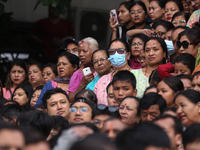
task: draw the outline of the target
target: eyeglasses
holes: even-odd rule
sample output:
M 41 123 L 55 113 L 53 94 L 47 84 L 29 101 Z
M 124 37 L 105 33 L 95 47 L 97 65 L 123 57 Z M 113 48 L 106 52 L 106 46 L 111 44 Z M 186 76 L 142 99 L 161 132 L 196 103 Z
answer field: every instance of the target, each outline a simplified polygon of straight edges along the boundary
M 133 43 L 130 45 L 135 47 L 136 45 L 139 46 L 143 46 L 143 43 L 137 42 L 139 43 Z
M 81 109 L 79 110 L 82 114 L 82 111 L 84 113 L 88 112 L 88 108 L 83 106 L 83 107 L 78 108 Z M 69 110 L 69 112 L 77 112 L 78 110 L 79 109 L 76 107 L 71 107 Z
M 135 15 L 137 11 L 137 14 L 140 14 L 146 11 L 142 10 L 138 10 L 136 11 L 132 11 L 131 10 L 130 15 Z
M 195 43 L 190 43 L 187 41 L 182 41 L 184 42 L 177 41 L 176 45 L 178 49 L 180 49 L 182 45 L 184 49 L 187 49 L 190 44 L 194 44 Z
M 113 106 L 107 106 L 102 104 L 98 104 L 97 107 L 99 110 L 105 110 L 107 107 L 109 111 L 111 112 L 115 112 L 119 109 L 117 107 Z
M 102 63 L 106 60 L 108 59 L 106 58 L 100 58 L 100 59 L 93 61 L 93 63 L 94 65 L 98 63 L 100 60 L 100 63 Z
M 91 120 L 93 121 L 91 122 L 97 126 L 100 126 L 102 122 L 103 123 L 105 121 L 101 121 L 97 119 L 93 119 L 95 120 Z
M 172 24 L 182 23 L 186 23 L 186 21 L 184 20 L 180 20 L 178 21 L 173 21 Z
M 108 49 L 109 55 L 114 55 L 116 52 L 116 50 L 118 54 L 124 54 L 125 48 L 119 48 L 117 49 Z

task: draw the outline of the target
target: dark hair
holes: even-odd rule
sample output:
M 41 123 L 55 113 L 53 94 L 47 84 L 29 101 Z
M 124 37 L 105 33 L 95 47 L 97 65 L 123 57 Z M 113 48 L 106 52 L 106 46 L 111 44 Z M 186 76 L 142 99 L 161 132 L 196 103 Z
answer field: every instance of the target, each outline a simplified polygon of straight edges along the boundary
M 149 2 L 156 1 L 158 5 L 162 8 L 164 8 L 165 4 L 164 6 L 165 0 L 149 0 Z
M 166 107 L 166 110 L 165 108 L 164 112 L 171 111 L 175 113 L 176 113 L 176 109 L 175 106 L 171 106 L 173 107 Z
M 43 96 L 42 99 L 43 104 L 47 110 L 47 101 L 51 96 L 55 94 L 60 93 L 65 95 L 69 103 L 70 103 L 69 98 L 66 92 L 67 91 L 65 91 L 60 88 L 54 88 L 56 89 L 51 89 L 46 91 Z
M 123 2 L 121 3 L 120 3 L 119 7 L 123 5 L 124 5 L 127 10 L 129 11 L 131 7 L 132 2 Z
M 145 14 L 147 14 L 147 10 L 145 4 L 141 1 L 135 1 L 137 2 L 133 2 L 129 10 L 130 13 L 131 8 L 136 5 L 140 5 L 143 9 L 145 12 Z
M 184 16 L 186 23 L 187 23 L 190 17 L 191 16 L 187 13 L 185 13 L 181 11 L 179 12 L 177 12 L 173 15 L 172 20 L 173 21 L 176 17 L 180 16 Z
M 52 71 L 55 75 L 56 77 L 58 75 L 57 70 L 57 68 L 55 64 L 49 63 L 47 64 L 46 64 L 43 69 L 44 71 L 44 68 L 49 67 L 50 67 Z
M 30 126 L 36 129 L 46 137 L 44 138 L 47 138 L 52 128 L 53 124 L 53 120 L 51 116 L 50 116 L 46 113 L 42 111 L 36 110 L 30 110 L 22 114 L 18 117 L 17 124 L 19 124 L 21 128 L 22 127 L 28 127 Z
M 147 87 L 144 92 L 144 96 L 147 91 L 148 90 L 155 88 L 157 89 L 157 85 L 152 85 L 148 87 Z
M 186 53 L 183 53 L 181 54 L 177 57 L 176 58 L 174 64 L 177 63 L 183 63 L 181 64 L 185 65 L 190 69 L 191 73 L 192 73 L 195 68 L 195 63 L 196 59 L 190 54 Z
M 175 134 L 181 134 L 182 136 L 183 132 L 183 126 L 181 122 L 177 117 L 167 114 L 162 114 L 158 116 L 153 120 L 153 122 L 164 119 L 169 118 L 171 118 L 174 122 L 173 129 L 174 127 Z
M 0 113 L 6 120 L 7 118 L 10 123 L 15 117 L 17 120 L 18 117 L 21 113 L 21 109 L 18 105 L 12 104 L 8 104 L 4 106 L 0 109 Z
M 134 75 L 134 74 L 129 71 L 125 70 L 120 70 L 122 71 L 118 71 L 113 77 L 112 81 L 112 85 L 117 81 L 123 81 L 130 82 L 134 90 L 136 87 L 136 79 Z
M 185 35 L 191 42 L 192 43 L 195 45 L 199 45 L 197 44 L 200 43 L 200 30 L 193 28 L 189 28 L 185 30 L 180 33 L 179 32 L 178 39 L 179 41 L 183 35 L 184 36 Z
M 108 94 L 108 90 L 109 88 L 112 84 L 112 82 L 111 82 L 107 85 L 106 90 L 107 95 Z
M 13 84 L 10 77 L 10 72 L 14 65 L 15 67 L 15 65 L 18 66 L 19 66 L 24 69 L 25 73 L 25 79 L 23 83 L 24 84 L 28 83 L 28 70 L 27 65 L 25 61 L 21 59 L 14 59 L 11 63 L 7 77 L 5 84 L 6 90 L 9 90 L 13 85 Z
M 145 53 L 145 49 L 147 42 L 151 41 L 149 40 L 154 40 L 159 41 L 157 42 L 161 45 L 163 52 L 167 53 L 166 54 L 166 58 L 164 58 L 163 59 L 163 64 L 167 63 L 166 62 L 166 59 L 168 57 L 168 53 L 167 46 L 165 42 L 162 38 L 158 37 L 149 37 L 148 39 L 144 44 L 144 51 Z
M 130 49 L 128 43 L 121 39 L 117 38 L 117 39 L 111 41 L 109 45 L 109 49 L 110 48 L 111 44 L 117 41 L 121 42 L 124 46 L 125 47 L 127 52 L 130 52 Z
M 152 71 L 149 77 L 149 84 L 152 85 L 157 85 L 161 80 L 161 79 L 158 73 L 157 69 L 156 69 Z
M 13 99 L 15 91 L 20 88 L 24 90 L 25 94 L 27 95 L 28 101 L 22 108 L 23 109 L 25 109 L 26 110 L 30 108 L 30 103 L 33 92 L 32 86 L 27 84 L 23 84 L 18 86 L 17 86 L 14 91 L 12 96 L 12 100 Z
M 2 121 L 0 121 L 0 131 L 4 129 L 13 130 L 18 130 L 20 132 L 22 131 L 16 126 L 8 122 Z
M 28 66 L 28 71 L 29 69 L 32 65 L 36 65 L 42 73 L 44 67 L 41 63 L 37 62 L 30 62 Z
M 176 93 L 176 92 L 184 90 L 184 86 L 181 80 L 176 77 L 167 77 L 169 78 L 165 78 L 160 81 L 163 81 L 165 83 Z
M 44 86 L 42 85 L 38 86 L 37 86 L 35 90 L 35 91 L 38 90 L 42 90 Z
M 109 58 L 109 54 L 107 50 L 102 48 L 100 49 L 95 50 L 92 54 L 91 61 L 93 66 L 93 57 L 95 53 L 100 51 L 104 51 L 107 57 Z
M 195 76 L 200 75 L 200 71 L 195 72 L 192 76 L 192 80 L 193 80 Z
M 144 109 L 145 110 L 149 108 L 150 106 L 155 105 L 157 104 L 159 107 L 159 108 L 161 115 L 166 107 L 166 102 L 164 98 L 160 95 L 156 93 L 151 92 L 143 96 L 140 100 L 139 107 L 141 112 L 141 109 Z
M 53 125 L 52 129 L 55 129 L 61 131 L 68 128 L 69 124 L 69 123 L 64 117 L 60 116 L 52 116 L 53 121 Z
M 178 6 L 179 10 L 179 11 L 183 11 L 183 7 L 182 3 L 178 0 L 166 0 L 165 3 L 165 7 L 168 2 L 173 2 Z
M 61 53 L 58 57 L 58 59 L 63 56 L 65 56 L 71 64 L 73 67 L 77 67 L 77 71 L 79 68 L 79 61 L 80 61 L 78 56 L 76 56 L 76 55 L 69 52 L 65 52 Z
M 174 25 L 170 22 L 166 21 L 162 19 L 155 21 L 152 26 L 153 29 L 156 29 L 159 25 L 163 26 L 166 30 L 167 32 L 173 29 L 174 27 Z
M 174 99 L 175 102 L 176 98 L 180 97 L 178 96 L 183 96 L 187 98 L 190 102 L 196 105 L 200 100 L 200 93 L 194 90 L 188 89 L 189 90 L 185 90 L 178 92 L 180 93 L 177 93 Z
M 183 143 L 185 149 L 187 145 L 187 144 L 194 143 L 199 143 L 200 141 L 200 124 L 194 124 L 190 125 L 190 126 L 186 128 L 185 132 L 183 134 Z
M 144 43 L 148 40 L 148 36 L 144 34 L 141 33 L 133 35 L 129 41 L 129 45 L 131 45 L 134 38 L 138 38 L 142 40 Z
M 192 80 L 192 79 L 190 75 L 181 74 L 176 76 L 176 77 L 180 79 L 185 79 L 185 78 L 190 80 L 191 82 Z
M 76 99 L 76 100 L 84 97 L 85 98 L 92 101 L 96 104 L 97 104 L 97 99 L 96 95 L 93 91 L 89 90 L 82 90 L 77 93 L 76 94 L 74 99 Z

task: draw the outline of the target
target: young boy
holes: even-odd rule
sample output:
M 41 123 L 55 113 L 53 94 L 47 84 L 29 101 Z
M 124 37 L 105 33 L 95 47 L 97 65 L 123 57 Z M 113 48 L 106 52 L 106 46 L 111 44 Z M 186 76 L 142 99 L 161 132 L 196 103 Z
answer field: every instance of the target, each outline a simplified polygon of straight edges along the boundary
M 128 96 L 136 96 L 137 92 L 136 85 L 136 79 L 134 75 L 130 72 L 126 70 L 122 70 L 124 71 L 120 71 L 116 73 L 113 77 L 112 83 L 113 87 L 113 92 L 114 98 L 116 101 L 118 105 L 119 105 L 123 98 L 127 97 Z

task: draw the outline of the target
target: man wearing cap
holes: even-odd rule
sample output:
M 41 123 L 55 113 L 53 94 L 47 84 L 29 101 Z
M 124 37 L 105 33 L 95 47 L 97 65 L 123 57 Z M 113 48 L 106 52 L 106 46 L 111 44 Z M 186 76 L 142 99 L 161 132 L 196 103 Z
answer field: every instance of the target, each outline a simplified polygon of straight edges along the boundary
M 69 100 L 68 96 L 65 91 L 60 88 L 54 88 L 56 89 L 51 89 L 45 92 L 44 97 L 43 95 L 42 100 L 47 112 L 50 116 L 63 116 L 67 121 L 69 114 L 69 106 L 70 108 Z
M 71 107 L 69 111 L 70 112 L 68 121 L 69 121 L 70 124 L 75 123 L 91 122 L 92 118 L 93 111 L 95 110 L 96 105 L 92 101 L 85 99 L 79 99 L 77 100 L 76 100 L 71 103 Z

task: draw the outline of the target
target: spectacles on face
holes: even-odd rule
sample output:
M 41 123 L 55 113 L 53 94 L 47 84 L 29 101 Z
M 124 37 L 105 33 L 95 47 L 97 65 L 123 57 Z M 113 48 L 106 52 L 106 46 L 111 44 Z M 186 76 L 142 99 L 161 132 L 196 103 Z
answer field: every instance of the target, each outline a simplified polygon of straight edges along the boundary
M 143 46 L 143 43 L 137 42 L 139 43 L 133 43 L 130 45 L 135 47 L 136 45 L 139 46 Z
M 109 55 L 114 55 L 116 52 L 116 50 L 118 54 L 124 54 L 125 48 L 119 48 L 117 49 L 108 49 Z
M 163 32 L 160 32 L 160 31 L 157 33 L 151 33 L 151 37 L 161 37 L 165 34 L 167 33 Z
M 136 11 L 132 11 L 131 10 L 130 15 L 136 15 L 136 13 L 139 14 L 141 14 L 146 11 L 142 10 L 138 10 Z
M 79 110 L 82 114 L 82 111 L 84 113 L 88 112 L 88 108 L 83 106 L 84 107 L 80 107 Z M 78 108 L 76 107 L 71 107 L 69 110 L 69 112 L 77 112 L 78 110 Z
M 98 104 L 97 107 L 99 110 L 105 110 L 107 107 L 109 111 L 111 112 L 115 112 L 119 109 L 117 107 L 113 106 L 107 106 L 102 104 Z
M 173 21 L 172 24 L 182 23 L 186 23 L 186 21 L 184 20 L 180 20 L 178 21 Z
M 100 58 L 100 59 L 93 61 L 94 66 L 96 63 L 97 65 L 100 60 L 101 63 L 106 62 L 104 61 L 108 59 L 106 58 Z
M 178 49 L 180 49 L 182 45 L 184 49 L 187 49 L 190 44 L 194 44 L 195 43 L 190 43 L 187 41 L 182 41 L 184 42 L 177 41 L 176 45 Z

